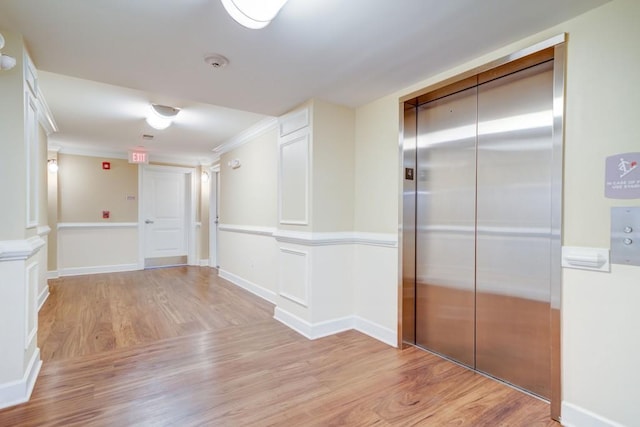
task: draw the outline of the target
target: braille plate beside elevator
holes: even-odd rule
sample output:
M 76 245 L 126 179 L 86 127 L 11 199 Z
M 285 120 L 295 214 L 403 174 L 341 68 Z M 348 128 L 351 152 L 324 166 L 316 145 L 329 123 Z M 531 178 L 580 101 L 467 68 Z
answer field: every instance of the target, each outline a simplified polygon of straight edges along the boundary
M 640 207 L 611 207 L 611 263 L 616 264 L 622 264 L 640 266 Z

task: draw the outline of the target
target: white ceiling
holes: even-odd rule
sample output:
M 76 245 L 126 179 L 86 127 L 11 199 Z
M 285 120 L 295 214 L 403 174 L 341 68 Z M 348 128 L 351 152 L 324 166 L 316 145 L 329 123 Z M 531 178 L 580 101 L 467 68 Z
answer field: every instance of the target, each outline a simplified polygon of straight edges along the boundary
M 0 0 L 0 30 L 21 33 L 41 76 L 40 85 L 61 131 L 49 140 L 64 146 L 124 150 L 142 144 L 142 133 L 154 133 L 154 142 L 145 144 L 151 153 L 212 158 L 211 149 L 267 116 L 277 116 L 313 97 L 339 104 L 355 107 L 412 84 L 465 61 L 557 24 L 609 0 L 290 0 L 269 27 L 261 30 L 244 29 L 227 16 L 219 0 Z M 166 131 L 152 131 L 143 121 L 144 110 L 151 101 L 182 108 L 178 122 Z M 209 52 L 224 54 L 231 62 L 226 68 L 216 70 L 205 64 L 203 58 Z

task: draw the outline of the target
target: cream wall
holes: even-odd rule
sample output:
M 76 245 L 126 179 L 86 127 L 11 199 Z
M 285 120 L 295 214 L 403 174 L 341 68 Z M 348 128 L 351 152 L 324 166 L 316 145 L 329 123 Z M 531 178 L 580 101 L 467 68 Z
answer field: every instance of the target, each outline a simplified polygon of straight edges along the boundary
M 218 254 L 219 275 L 274 303 L 277 290 L 277 245 L 272 235 L 277 223 L 277 128 L 273 126 L 250 137 L 239 147 L 222 154 L 220 164 Z M 234 170 L 227 163 L 237 159 L 242 165 Z
M 221 156 L 220 165 L 221 190 L 220 195 L 220 223 L 227 224 L 275 227 L 277 222 L 277 136 L 275 127 L 254 138 L 249 142 Z M 236 169 L 232 169 L 228 166 L 228 162 L 235 159 L 241 161 L 241 166 Z
M 615 201 L 604 198 L 604 157 L 617 153 L 640 150 L 636 127 L 639 114 L 640 87 L 636 80 L 640 62 L 640 25 L 640 2 L 633 0 L 617 0 L 560 25 L 459 66 L 357 109 L 356 116 L 356 229 L 362 231 L 396 231 L 398 222 L 399 118 L 399 97 L 561 33 L 569 33 L 567 78 L 563 246 L 609 247 L 609 207 L 614 206 L 639 206 L 639 200 Z M 636 367 L 640 344 L 637 327 L 640 323 L 640 311 L 636 308 L 640 279 L 640 268 L 614 265 L 610 274 L 565 269 L 563 273 L 562 332 L 563 372 L 563 419 L 570 425 L 637 425 L 640 415 L 636 390 L 640 380 L 640 373 Z M 360 292 L 360 306 L 380 306 L 389 327 L 397 315 L 397 281 L 377 281 L 367 292 Z M 383 306 L 378 305 L 383 295 L 395 297 Z M 397 265 L 397 258 L 389 255 L 386 262 Z M 371 191 L 372 181 L 378 184 L 377 193 Z
M 59 170 L 58 175 L 58 212 L 59 222 L 138 222 L 138 167 L 134 164 L 129 164 L 126 159 L 119 159 L 81 156 L 61 153 L 58 157 Z M 111 163 L 111 170 L 102 170 L 102 161 L 107 161 Z M 110 219 L 102 219 L 102 210 L 110 210 Z M 127 196 L 133 196 L 133 200 L 127 200 Z
M 354 176 L 354 132 L 355 114 L 354 110 L 344 107 L 327 103 L 320 100 L 314 100 L 312 104 L 312 130 L 313 134 L 312 151 L 312 188 L 311 192 L 312 202 L 312 228 L 314 232 L 325 232 L 348 231 L 353 230 Z
M 16 66 L 11 70 L 1 72 L 0 85 L 0 146 L 0 177 L 2 177 L 0 188 L 0 198 L 4 207 L 12 207 L 0 209 L 0 240 L 24 239 L 25 235 L 26 219 L 26 201 L 27 191 L 26 187 L 25 158 L 24 94 L 23 83 L 23 40 L 21 36 L 0 29 L 5 39 L 5 46 L 2 53 L 18 59 Z

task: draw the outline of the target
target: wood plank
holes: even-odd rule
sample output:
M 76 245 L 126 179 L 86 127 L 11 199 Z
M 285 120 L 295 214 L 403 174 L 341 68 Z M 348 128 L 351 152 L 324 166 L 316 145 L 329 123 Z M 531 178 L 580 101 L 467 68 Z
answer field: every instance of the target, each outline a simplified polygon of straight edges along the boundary
M 0 425 L 39 426 L 209 425 L 222 426 L 319 426 L 338 425 L 361 426 L 448 425 L 559 426 L 549 419 L 549 407 L 546 403 L 413 346 L 399 351 L 353 330 L 311 342 L 273 319 L 273 305 L 217 277 L 216 271 L 192 266 L 167 269 L 59 279 L 52 283 L 52 295 L 41 312 L 40 320 L 44 365 L 29 403 L 0 411 Z

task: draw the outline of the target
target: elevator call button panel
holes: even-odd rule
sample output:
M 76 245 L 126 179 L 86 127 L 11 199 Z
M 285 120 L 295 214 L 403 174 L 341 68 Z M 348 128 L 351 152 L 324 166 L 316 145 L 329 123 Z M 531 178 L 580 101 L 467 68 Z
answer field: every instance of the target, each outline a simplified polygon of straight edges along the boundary
M 640 266 L 640 207 L 613 207 L 611 210 L 611 263 Z

